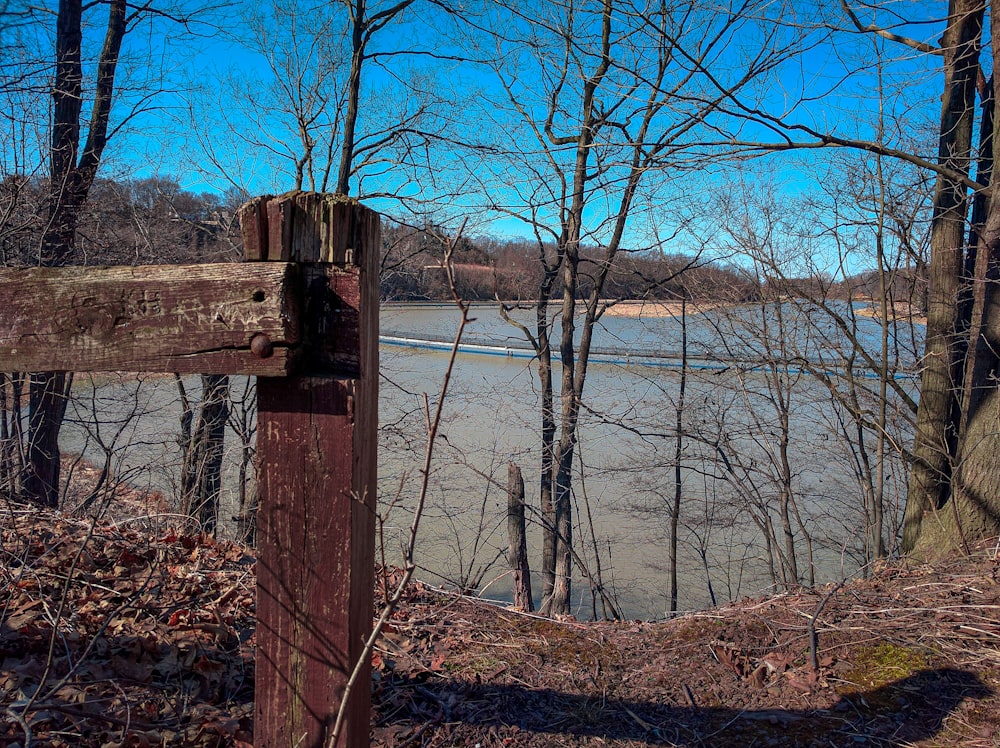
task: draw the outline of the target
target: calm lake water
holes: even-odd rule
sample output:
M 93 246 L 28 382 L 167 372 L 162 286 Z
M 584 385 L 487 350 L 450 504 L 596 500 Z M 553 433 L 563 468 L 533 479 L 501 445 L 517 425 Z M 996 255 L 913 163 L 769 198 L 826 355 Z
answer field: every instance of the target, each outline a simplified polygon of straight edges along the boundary
M 764 349 L 780 347 L 837 370 L 844 342 L 824 317 L 805 319 L 787 307 L 781 310 L 751 309 L 691 315 L 688 319 L 689 355 L 696 356 L 686 396 L 685 428 L 691 435 L 684 445 L 680 607 L 699 608 L 709 604 L 708 578 L 719 601 L 755 592 L 770 584 L 760 534 L 751 515 L 768 511 L 776 523 L 777 483 L 774 479 L 778 434 L 774 386 L 758 365 Z M 667 503 L 673 496 L 674 418 L 680 378 L 677 359 L 643 359 L 634 354 L 679 353 L 682 322 L 676 318 L 635 319 L 607 316 L 594 341 L 605 362 L 591 365 L 585 392 L 578 465 L 582 478 L 575 486 L 576 516 L 592 519 L 593 527 L 579 527 L 575 534 L 592 569 L 597 547 L 606 584 L 613 587 L 628 614 L 643 617 L 662 615 L 667 604 Z M 506 463 L 513 459 L 524 471 L 529 503 L 537 502 L 539 390 L 530 359 L 460 354 L 448 403 L 422 550 L 423 567 L 453 584 L 482 588 L 504 570 L 492 563 L 505 547 Z M 828 390 L 793 367 L 784 378 L 791 418 L 788 457 L 803 523 L 815 538 L 813 553 L 821 579 L 837 578 L 856 569 L 858 528 L 864 525 L 851 451 L 837 436 L 842 429 Z M 406 393 L 437 390 L 447 359 L 445 353 L 385 346 L 382 350 L 383 424 L 405 419 L 414 402 Z M 443 307 L 386 306 L 382 315 L 382 333 L 414 339 L 451 339 L 457 327 L 457 311 Z M 464 342 L 524 349 L 524 338 L 490 306 L 475 307 Z M 706 444 L 720 437 L 745 455 L 743 487 L 719 478 L 722 467 L 705 462 Z M 896 460 L 884 483 L 891 516 L 896 517 L 902 500 L 902 469 Z M 901 325 L 891 341 L 904 362 L 913 362 L 917 331 Z M 856 332 L 877 352 L 882 330 L 876 320 L 859 317 Z M 406 484 L 391 460 L 383 459 L 382 476 L 391 485 Z M 506 594 L 505 577 L 495 580 L 486 594 Z M 585 582 L 575 577 L 584 615 L 588 598 Z M 656 366 L 626 365 L 630 357 Z M 529 528 L 529 537 L 538 543 L 538 528 Z M 733 360 L 742 358 L 757 363 L 743 367 Z M 532 314 L 522 311 L 519 319 L 528 324 Z M 403 489 L 400 502 L 407 507 L 410 498 Z
M 680 608 L 695 609 L 710 605 L 709 582 L 718 602 L 758 592 L 771 584 L 758 522 L 778 522 L 779 482 L 775 480 L 780 433 L 774 402 L 787 396 L 791 419 L 788 458 L 802 524 L 812 538 L 819 583 L 855 572 L 861 555 L 858 534 L 865 521 L 855 471 L 857 456 L 841 436 L 845 428 L 828 390 L 793 366 L 774 376 L 758 363 L 765 349 L 783 347 L 836 373 L 842 366 L 837 328 L 821 316 L 809 320 L 787 308 L 693 315 L 688 320 L 689 355 L 694 356 L 685 399 L 680 564 Z M 578 453 L 578 478 L 574 487 L 577 547 L 582 560 L 593 572 L 600 566 L 605 586 L 629 617 L 654 618 L 664 615 L 668 604 L 667 561 L 668 507 L 673 495 L 676 405 L 679 388 L 680 319 L 635 319 L 605 316 L 595 341 L 600 356 L 588 373 Z M 505 565 L 507 464 L 513 460 L 523 469 L 529 507 L 538 505 L 539 388 L 530 358 L 469 353 L 458 356 L 430 480 L 427 507 L 421 525 L 417 559 L 423 579 L 504 599 L 510 594 Z M 113 451 L 116 468 L 132 482 L 172 493 L 176 484 L 180 409 L 176 384 L 171 378 L 105 380 L 93 387 L 81 376 L 63 439 L 64 449 L 100 457 L 99 440 Z M 383 521 L 381 538 L 388 561 L 395 560 L 407 534 L 420 483 L 420 466 L 425 445 L 423 395 L 435 404 L 448 358 L 445 352 L 413 346 L 381 346 L 379 495 Z M 451 340 L 460 321 L 456 308 L 439 305 L 385 305 L 381 317 L 382 335 L 414 341 Z M 526 350 L 523 334 L 501 319 L 494 306 L 475 306 L 464 343 Z M 905 482 L 897 459 L 883 480 L 890 516 L 898 516 Z M 891 342 L 904 362 L 911 362 L 921 330 L 899 327 Z M 875 320 L 860 317 L 857 332 L 877 352 L 882 330 Z M 234 502 L 238 442 L 230 433 L 227 501 Z M 589 617 L 592 607 L 586 579 L 575 573 L 579 616 Z M 537 568 L 540 534 L 529 511 L 529 555 Z M 797 528 L 794 542 L 805 559 L 805 537 Z M 234 379 L 233 390 L 241 395 L 251 383 Z M 520 320 L 531 322 L 531 312 L 516 312 Z M 905 438 L 905 420 L 900 415 L 899 433 Z M 197 396 L 196 380 L 185 383 Z

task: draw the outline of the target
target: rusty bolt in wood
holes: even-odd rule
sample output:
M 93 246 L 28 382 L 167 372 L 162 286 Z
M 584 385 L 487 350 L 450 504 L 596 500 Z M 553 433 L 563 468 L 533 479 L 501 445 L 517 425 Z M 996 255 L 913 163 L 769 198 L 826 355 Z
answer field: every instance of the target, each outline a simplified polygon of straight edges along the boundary
M 273 354 L 273 345 L 271 340 L 267 334 L 263 333 L 257 333 L 251 338 L 250 345 L 250 350 L 257 358 L 264 359 L 271 357 Z

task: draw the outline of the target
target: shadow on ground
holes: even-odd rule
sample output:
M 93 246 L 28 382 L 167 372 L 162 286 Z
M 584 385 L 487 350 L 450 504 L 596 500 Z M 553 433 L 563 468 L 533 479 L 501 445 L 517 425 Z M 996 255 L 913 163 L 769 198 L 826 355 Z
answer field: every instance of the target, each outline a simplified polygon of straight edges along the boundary
M 922 671 L 875 689 L 845 695 L 831 709 L 803 710 L 780 709 L 751 710 L 670 704 L 639 700 L 611 699 L 515 685 L 489 685 L 457 680 L 436 680 L 420 677 L 385 683 L 375 697 L 381 719 L 376 722 L 374 737 L 379 744 L 394 745 L 490 745 L 629 744 L 696 746 L 860 746 L 899 747 L 939 735 L 946 719 L 966 699 L 983 699 L 992 693 L 973 672 L 947 668 Z

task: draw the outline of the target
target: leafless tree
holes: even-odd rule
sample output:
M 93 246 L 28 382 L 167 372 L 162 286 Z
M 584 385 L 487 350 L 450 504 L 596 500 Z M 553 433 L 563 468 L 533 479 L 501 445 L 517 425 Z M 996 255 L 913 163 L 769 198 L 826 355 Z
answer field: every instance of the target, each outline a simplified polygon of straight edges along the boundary
M 734 115 L 742 115 L 779 137 L 772 140 L 740 137 L 726 141 L 728 147 L 760 152 L 849 148 L 895 159 L 922 169 L 934 179 L 927 292 L 927 330 L 902 547 L 905 552 L 920 546 L 929 555 L 950 547 L 968 547 L 971 540 L 1000 533 L 995 462 L 997 435 L 988 412 L 998 393 L 993 374 L 999 367 L 991 332 L 1000 302 L 995 296 L 1000 229 L 1000 205 L 988 199 L 993 189 L 995 148 L 994 80 L 986 76 L 1000 44 L 996 25 L 988 22 L 986 0 L 956 0 L 912 9 L 912 15 L 876 5 L 857 5 L 845 0 L 816 23 L 820 43 L 837 45 L 838 52 L 856 39 L 867 39 L 864 63 L 844 71 L 843 83 L 870 72 L 872 57 L 878 61 L 880 110 L 899 118 L 892 127 L 875 127 L 873 138 L 850 122 L 845 129 L 818 124 L 810 116 L 812 102 L 848 95 L 835 86 L 819 97 L 802 77 L 802 95 L 789 105 L 770 110 L 736 95 L 728 96 L 724 108 Z M 935 77 L 941 105 L 936 132 L 936 157 L 913 148 L 906 113 L 921 106 L 937 107 L 936 97 L 915 101 L 922 88 L 913 85 L 917 68 Z M 895 61 L 898 86 L 888 97 L 882 84 Z
M 180 441 L 183 455 L 180 486 L 180 506 L 181 512 L 196 519 L 205 534 L 215 535 L 219 519 L 225 432 L 229 416 L 229 377 L 225 375 L 201 375 L 201 397 L 197 415 L 181 378 L 176 378 L 182 404 Z
M 236 480 L 237 502 L 235 521 L 235 536 L 238 541 L 251 546 L 256 545 L 256 531 L 257 501 L 255 461 L 256 451 L 256 383 L 254 378 L 246 377 L 241 387 L 233 382 L 230 388 L 229 425 L 239 443 L 239 456 Z
M 542 396 L 540 416 L 540 502 L 544 525 L 542 611 L 561 615 L 570 611 L 573 554 L 572 488 L 579 419 L 595 326 L 605 309 L 604 296 L 618 253 L 645 248 L 639 237 L 660 218 L 653 194 L 663 195 L 664 185 L 703 155 L 701 130 L 732 92 L 747 91 L 796 51 L 794 38 L 777 43 L 776 26 L 763 20 L 782 11 L 773 5 L 750 3 L 729 11 L 707 10 L 694 3 L 644 5 L 607 0 L 597 6 L 579 7 L 575 3 L 495 4 L 476 27 L 501 30 L 481 52 L 494 72 L 504 108 L 493 115 L 501 129 L 504 165 L 497 165 L 497 184 L 483 185 L 490 198 L 487 206 L 522 221 L 535 234 L 541 275 L 532 329 L 521 328 L 537 353 L 537 370 Z M 737 37 L 745 49 L 744 63 L 738 70 L 723 63 L 722 49 Z M 558 340 L 549 306 L 558 279 L 561 283 Z M 559 363 L 558 405 L 553 385 L 555 358 Z M 516 184 L 505 179 L 509 169 L 521 175 Z M 711 92 L 712 83 L 721 81 L 724 91 Z
M 111 139 L 130 117 L 143 110 L 153 91 L 147 90 L 124 102 L 131 105 L 131 112 L 112 118 L 113 104 L 122 103 L 120 75 L 123 44 L 130 29 L 153 17 L 186 23 L 191 17 L 148 6 L 131 6 L 122 0 L 88 6 L 78 0 L 59 2 L 53 30 L 46 27 L 51 17 L 27 6 L 20 16 L 22 39 L 34 40 L 32 64 L 4 68 L 5 78 L 1 92 L 7 104 L 14 98 L 43 90 L 51 97 L 48 107 L 30 110 L 10 149 L 5 148 L 5 157 L 11 154 L 19 173 L 3 175 L 6 180 L 47 172 L 44 182 L 45 197 L 38 228 L 37 265 L 56 266 L 75 262 L 80 222 Z M 56 507 L 59 488 L 59 429 L 65 412 L 70 380 L 63 372 L 40 372 L 30 376 L 26 459 L 20 489 L 23 498 Z M 84 33 L 84 16 L 91 17 L 103 28 L 103 40 L 93 56 Z M 43 54 L 36 44 L 50 38 L 55 54 Z M 47 151 L 48 169 L 40 169 L 42 148 Z M 18 76 L 12 83 L 7 74 Z
M 398 201 L 407 193 L 406 182 L 424 181 L 436 169 L 431 154 L 438 154 L 436 144 L 449 138 L 449 109 L 456 103 L 440 89 L 431 67 L 445 55 L 435 53 L 435 36 L 417 31 L 415 0 L 372 2 L 368 0 L 332 0 L 328 3 L 259 1 L 251 7 L 246 27 L 233 33 L 231 42 L 264 63 L 265 71 L 257 74 L 241 66 L 222 71 L 229 106 L 221 114 L 234 141 L 227 143 L 224 134 L 198 127 L 191 130 L 207 160 L 203 170 L 208 179 L 242 187 L 257 176 L 242 158 L 249 143 L 258 163 L 267 163 L 272 173 L 265 176 L 271 189 L 304 189 L 348 193 L 367 199 L 383 197 Z M 192 114 L 196 119 L 205 108 L 215 108 L 217 80 L 192 103 Z M 416 206 L 428 204 L 426 194 L 412 199 Z
M 774 189 L 765 181 L 740 190 L 728 207 L 735 219 L 730 224 L 729 236 L 767 279 L 765 286 L 778 312 L 786 306 L 804 328 L 775 355 L 808 374 L 813 383 L 829 391 L 831 411 L 823 409 L 835 440 L 828 445 L 835 453 L 842 447 L 862 498 L 861 512 L 865 552 L 862 564 L 883 556 L 896 544 L 896 521 L 889 505 L 895 476 L 906 469 L 911 418 L 916 409 L 910 380 L 916 360 L 913 283 L 897 283 L 897 277 L 913 278 L 908 254 L 922 239 L 907 218 L 913 203 L 890 205 L 886 192 L 889 181 L 880 182 L 868 173 L 860 183 L 837 172 L 824 175 L 830 200 L 804 206 L 800 219 L 785 213 L 773 200 Z M 848 276 L 846 268 L 855 263 L 876 268 L 862 276 Z M 888 237 L 888 226 L 908 227 L 904 236 Z M 844 162 L 839 167 L 859 167 L 858 162 Z M 894 296 L 898 284 L 906 295 Z M 792 248 L 779 249 L 782 240 Z

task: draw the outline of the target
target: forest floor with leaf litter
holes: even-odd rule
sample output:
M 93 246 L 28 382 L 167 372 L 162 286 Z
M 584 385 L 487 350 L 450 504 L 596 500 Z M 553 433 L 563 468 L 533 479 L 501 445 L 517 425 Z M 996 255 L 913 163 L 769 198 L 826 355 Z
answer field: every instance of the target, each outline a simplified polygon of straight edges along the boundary
M 910 562 L 885 563 L 869 579 L 740 602 L 662 622 L 584 622 L 547 620 L 413 583 L 379 641 L 373 659 L 372 745 L 384 746 L 999 746 L 1000 738 L 1000 565 L 995 542 L 966 557 L 953 557 L 932 567 Z M 98 523 L 53 512 L 7 506 L 0 520 L 0 748 L 35 746 L 234 746 L 252 746 L 254 654 L 254 558 L 248 548 L 173 529 L 170 516 Z M 398 570 L 383 570 L 375 594 L 378 606 L 398 578 Z M 137 510 L 142 504 L 126 493 L 115 500 Z

